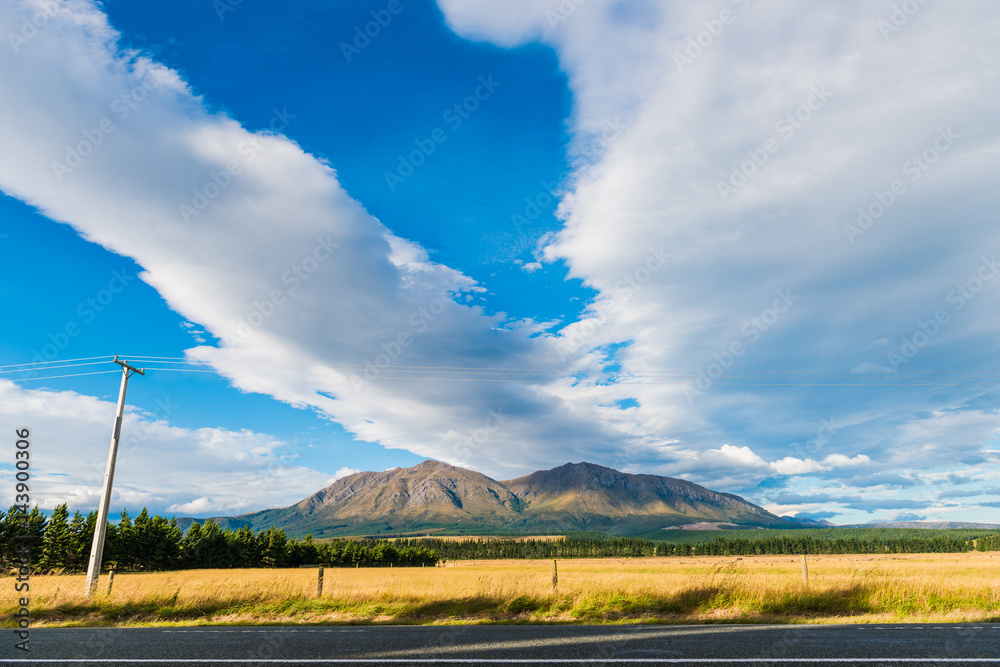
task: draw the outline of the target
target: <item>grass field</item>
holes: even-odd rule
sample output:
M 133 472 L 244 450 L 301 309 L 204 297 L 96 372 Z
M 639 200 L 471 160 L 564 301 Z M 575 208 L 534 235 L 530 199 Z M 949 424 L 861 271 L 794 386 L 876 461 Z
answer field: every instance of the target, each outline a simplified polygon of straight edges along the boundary
M 570 559 L 558 561 L 558 590 L 552 590 L 552 561 L 456 561 L 434 568 L 326 569 L 323 597 L 316 598 L 316 569 L 203 570 L 116 575 L 111 596 L 105 595 L 103 576 L 97 596 L 85 601 L 82 596 L 83 575 L 36 576 L 31 579 L 32 626 L 270 623 L 622 622 L 684 623 L 890 622 L 1000 622 L 1000 553 L 863 556 L 853 555 L 809 556 L 809 587 L 803 585 L 799 556 L 715 557 L 655 559 Z M 0 598 L 4 627 L 12 627 L 12 614 L 17 610 L 13 577 L 7 577 Z

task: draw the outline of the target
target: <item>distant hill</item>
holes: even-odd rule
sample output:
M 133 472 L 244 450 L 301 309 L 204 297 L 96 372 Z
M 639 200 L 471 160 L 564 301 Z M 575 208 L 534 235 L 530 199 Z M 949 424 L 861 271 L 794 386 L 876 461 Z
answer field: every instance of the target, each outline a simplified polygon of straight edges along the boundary
M 966 522 L 915 521 L 906 521 L 902 522 L 890 522 L 846 525 L 839 527 L 852 528 L 866 528 L 870 527 L 879 528 L 909 528 L 938 530 L 959 529 L 982 529 L 989 530 L 1000 529 L 1000 524 L 988 523 Z
M 235 517 L 216 517 L 212 519 L 224 530 L 230 530 L 237 531 L 244 526 L 251 527 L 249 522 Z M 202 518 L 182 517 L 175 517 L 176 523 L 181 532 L 184 533 L 195 523 L 203 524 L 206 520 Z
M 837 527 L 837 525 L 825 520 L 819 520 L 801 517 L 787 516 L 781 516 L 785 520 L 799 524 L 803 527 L 821 528 L 826 527 Z
M 502 483 L 479 473 L 435 461 L 426 461 L 414 467 L 380 472 L 364 472 L 347 476 L 291 506 L 217 519 L 223 525 L 236 529 L 245 524 L 256 531 L 273 526 L 284 529 L 291 538 L 311 533 L 315 538 L 363 534 L 378 535 L 438 531 L 469 534 L 558 533 L 584 530 L 626 535 L 672 526 L 705 522 L 724 522 L 740 526 L 797 527 L 736 495 L 716 492 L 683 480 L 653 475 L 635 475 L 588 463 L 569 464 Z

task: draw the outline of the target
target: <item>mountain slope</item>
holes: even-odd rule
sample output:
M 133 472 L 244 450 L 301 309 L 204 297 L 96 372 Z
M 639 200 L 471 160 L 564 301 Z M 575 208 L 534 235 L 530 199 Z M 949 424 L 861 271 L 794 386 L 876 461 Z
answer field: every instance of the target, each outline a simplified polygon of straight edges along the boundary
M 247 521 L 255 530 L 272 525 L 292 534 L 311 532 L 317 537 L 333 534 L 357 534 L 359 529 L 370 533 L 403 532 L 441 526 L 482 526 L 487 530 L 510 522 L 517 518 L 521 503 L 504 485 L 481 474 L 435 461 L 425 461 L 414 467 L 378 472 L 362 472 L 339 479 L 328 487 L 288 508 L 269 510 L 236 517 Z
M 344 478 L 290 507 L 267 510 L 219 520 L 231 525 L 248 525 L 257 531 L 274 525 L 294 537 L 310 533 L 316 538 L 340 535 L 400 533 L 444 529 L 468 533 L 525 532 L 559 533 L 574 530 L 599 530 L 617 534 L 631 534 L 679 524 L 707 521 L 721 521 L 744 525 L 788 526 L 787 522 L 732 494 L 718 493 L 687 481 L 652 475 L 631 475 L 589 463 L 569 464 L 502 483 L 484 475 L 436 461 L 426 461 L 412 468 L 358 473 Z
M 647 474 L 629 474 L 589 463 L 569 463 L 551 470 L 540 471 L 504 483 L 517 497 L 525 501 L 531 524 L 564 526 L 563 530 L 598 530 L 622 534 L 655 529 L 670 525 L 707 521 L 721 521 L 744 525 L 787 525 L 786 521 L 734 495 L 716 492 L 684 480 Z

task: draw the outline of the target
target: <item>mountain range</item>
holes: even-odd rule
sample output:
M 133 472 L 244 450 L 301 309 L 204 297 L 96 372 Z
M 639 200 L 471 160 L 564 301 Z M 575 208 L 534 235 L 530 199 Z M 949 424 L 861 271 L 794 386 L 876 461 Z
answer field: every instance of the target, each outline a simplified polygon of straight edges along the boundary
M 291 538 L 312 534 L 314 538 L 354 535 L 426 534 L 441 531 L 455 534 L 561 534 L 570 531 L 599 531 L 614 535 L 636 534 L 663 528 L 697 524 L 731 524 L 735 527 L 797 527 L 793 524 L 735 495 L 713 491 L 688 481 L 649 474 L 628 474 L 590 463 L 571 463 L 511 480 L 498 481 L 476 472 L 429 459 L 411 468 L 398 468 L 381 472 L 361 472 L 343 478 L 291 506 L 216 519 L 224 527 L 236 529 L 245 525 L 256 531 L 273 526 L 284 530 Z

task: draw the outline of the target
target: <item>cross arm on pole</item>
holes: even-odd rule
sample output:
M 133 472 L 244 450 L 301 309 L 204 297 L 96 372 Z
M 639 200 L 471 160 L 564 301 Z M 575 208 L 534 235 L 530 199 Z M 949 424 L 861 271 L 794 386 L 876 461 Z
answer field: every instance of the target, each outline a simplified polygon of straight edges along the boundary
M 144 369 L 138 369 L 133 367 L 127 363 L 127 360 L 121 362 L 116 355 L 113 361 L 123 367 L 124 372 L 131 371 L 130 375 L 136 373 L 143 375 L 145 374 Z

